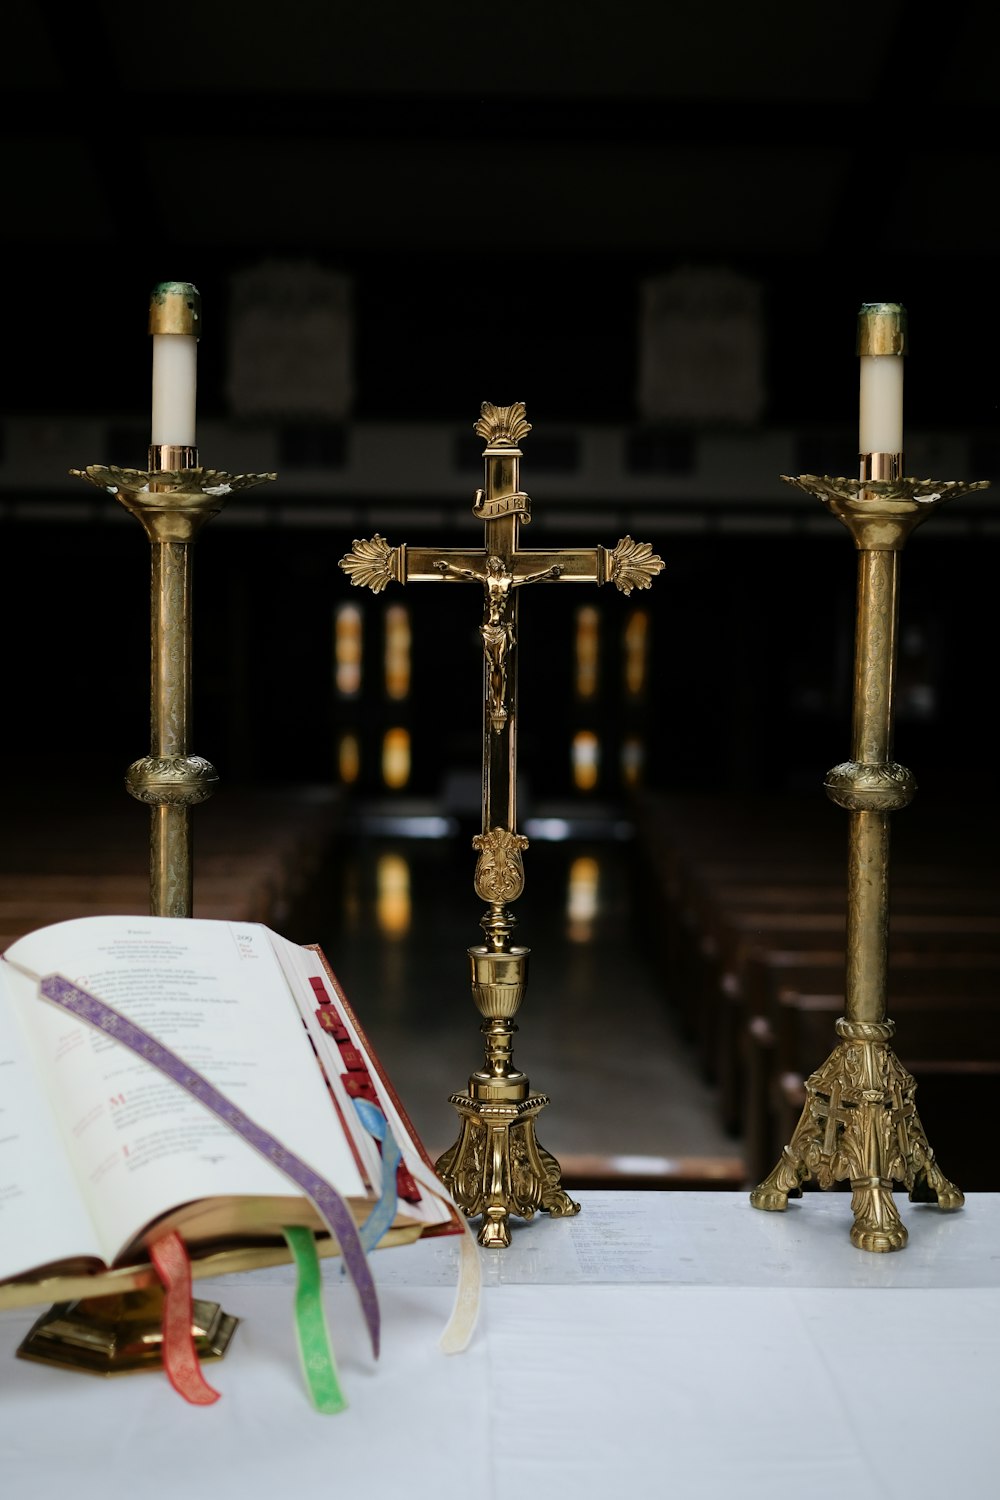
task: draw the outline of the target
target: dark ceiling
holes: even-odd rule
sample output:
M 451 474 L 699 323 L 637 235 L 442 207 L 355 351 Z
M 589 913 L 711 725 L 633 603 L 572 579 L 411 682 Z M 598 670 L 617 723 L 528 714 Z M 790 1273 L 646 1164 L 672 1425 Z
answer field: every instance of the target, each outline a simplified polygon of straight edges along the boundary
M 517 7 L 373 0 L 365 4 L 176 2 L 167 8 L 120 0 L 66 7 L 26 0 L 5 13 L 4 163 L 8 276 L 7 413 L 143 412 L 148 405 L 145 318 L 149 289 L 163 278 L 195 281 L 205 302 L 199 399 L 206 414 L 224 414 L 221 340 L 232 273 L 268 258 L 310 258 L 351 276 L 357 314 L 357 417 L 463 418 L 483 399 L 529 399 L 533 411 L 564 419 L 630 421 L 634 415 L 638 289 L 644 277 L 680 266 L 729 267 L 759 281 L 766 317 L 770 423 L 836 420 L 851 403 L 854 315 L 862 300 L 903 300 L 912 325 L 907 407 L 915 421 L 988 429 L 997 416 L 997 27 L 994 5 L 802 4 L 541 3 Z

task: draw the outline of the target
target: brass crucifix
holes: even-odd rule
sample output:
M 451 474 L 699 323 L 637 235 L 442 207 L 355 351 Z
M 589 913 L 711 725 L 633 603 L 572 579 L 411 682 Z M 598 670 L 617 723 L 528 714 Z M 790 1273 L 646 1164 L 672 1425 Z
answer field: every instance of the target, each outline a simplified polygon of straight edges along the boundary
M 516 653 L 518 641 L 518 588 L 540 582 L 613 583 L 623 594 L 648 586 L 665 565 L 648 544 L 622 538 L 614 548 L 525 550 L 518 546 L 520 524 L 530 522 L 530 499 L 519 486 L 520 441 L 530 430 L 523 402 L 502 408 L 484 402 L 474 430 L 485 439 L 485 488 L 476 492 L 473 513 L 485 523 L 483 549 L 448 549 L 389 545 L 380 535 L 357 541 L 339 564 L 355 584 L 379 592 L 391 582 L 476 581 L 484 586 L 484 615 L 480 631 L 484 654 L 482 831 L 472 842 L 478 853 L 473 888 L 489 906 L 481 921 L 487 943 L 469 948 L 472 989 L 486 1043 L 484 1066 L 470 1076 L 468 1090 L 448 1098 L 463 1120 L 459 1140 L 436 1162 L 436 1171 L 467 1216 L 484 1216 L 478 1239 L 483 1246 L 504 1247 L 510 1244 L 509 1214 L 530 1219 L 539 1207 L 557 1217 L 580 1211 L 562 1187 L 560 1163 L 536 1141 L 534 1121 L 549 1097 L 531 1093 L 527 1076 L 512 1065 L 512 1035 L 527 979 L 528 948 L 510 944 L 516 921 L 508 906 L 523 892 L 522 853 L 529 841 L 516 830 Z

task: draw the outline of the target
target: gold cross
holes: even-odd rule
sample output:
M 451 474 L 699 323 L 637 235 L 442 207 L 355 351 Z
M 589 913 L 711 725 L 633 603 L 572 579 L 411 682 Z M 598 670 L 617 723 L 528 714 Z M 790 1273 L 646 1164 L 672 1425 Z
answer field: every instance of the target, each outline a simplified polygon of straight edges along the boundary
M 476 492 L 473 513 L 484 522 L 484 547 L 473 549 L 391 546 L 379 535 L 353 542 L 352 551 L 339 562 L 354 584 L 380 592 L 390 583 L 478 581 L 484 585 L 484 617 L 480 630 L 484 653 L 484 718 L 483 837 L 496 830 L 516 833 L 516 658 L 518 615 L 516 589 L 537 582 L 613 584 L 627 596 L 636 588 L 648 588 L 665 565 L 648 543 L 636 543 L 627 535 L 614 548 L 526 549 L 519 546 L 520 527 L 531 522 L 530 501 L 519 483 L 520 440 L 530 431 L 523 402 L 505 408 L 484 403 L 474 430 L 485 439 L 485 488 Z
M 520 441 L 530 430 L 523 403 L 501 408 L 484 402 L 475 431 L 485 439 L 485 488 L 476 492 L 473 513 L 485 523 L 483 548 L 392 547 L 380 536 L 354 541 L 351 553 L 339 561 L 353 583 L 380 592 L 391 582 L 480 582 L 483 587 L 483 780 L 482 833 L 472 841 L 478 857 L 473 886 L 489 907 L 481 921 L 487 945 L 468 948 L 473 995 L 487 1043 L 483 1067 L 471 1075 L 467 1092 L 449 1096 L 463 1121 L 458 1142 L 438 1159 L 435 1168 L 467 1216 L 483 1215 L 479 1244 L 499 1248 L 509 1245 L 508 1215 L 530 1218 L 539 1207 L 556 1216 L 576 1213 L 579 1208 L 561 1188 L 559 1163 L 535 1140 L 534 1119 L 548 1097 L 531 1093 L 528 1077 L 513 1065 L 511 1038 L 527 978 L 528 948 L 510 944 L 516 921 L 506 905 L 522 893 L 524 877 L 521 855 L 528 841 L 516 831 L 516 653 L 518 641 L 518 589 L 542 582 L 611 583 L 628 596 L 634 588 L 648 588 L 664 564 L 648 544 L 623 537 L 614 548 L 524 549 L 519 546 L 519 528 L 530 521 L 530 502 L 519 482 Z

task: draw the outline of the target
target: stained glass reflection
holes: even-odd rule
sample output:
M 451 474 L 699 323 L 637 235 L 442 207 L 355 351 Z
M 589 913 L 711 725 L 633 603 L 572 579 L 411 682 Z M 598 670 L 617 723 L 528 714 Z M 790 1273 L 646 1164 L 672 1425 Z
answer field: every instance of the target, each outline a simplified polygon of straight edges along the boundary
M 340 782 L 345 785 L 351 785 L 357 781 L 360 773 L 360 745 L 357 734 L 350 732 L 345 732 L 340 737 L 338 745 L 338 771 Z
M 599 640 L 599 612 L 595 607 L 588 605 L 577 609 L 576 616 L 575 647 L 575 692 L 578 699 L 590 699 L 596 695 L 598 688 Z
M 409 613 L 406 605 L 396 604 L 388 607 L 385 616 L 385 652 L 384 665 L 386 694 L 392 701 L 403 701 L 409 695 L 411 675 L 411 637 Z
M 597 784 L 599 774 L 600 746 L 596 734 L 588 730 L 581 730 L 573 738 L 571 752 L 573 782 L 577 790 L 591 791 Z
M 382 774 L 385 785 L 390 789 L 397 790 L 406 786 L 409 780 L 411 768 L 410 736 L 406 728 L 390 728 L 384 736 L 382 751 Z
M 570 942 L 583 943 L 590 941 L 593 935 L 593 925 L 598 912 L 599 900 L 599 865 L 595 857 L 581 856 L 573 860 L 569 870 L 567 894 L 567 932 Z
M 646 693 L 648 670 L 649 616 L 645 609 L 637 609 L 632 611 L 626 624 L 623 640 L 624 648 L 624 677 L 626 696 L 633 698 L 641 697 Z
M 641 736 L 631 735 L 624 740 L 621 749 L 621 771 L 622 781 L 625 786 L 632 787 L 638 786 L 642 780 L 645 761 L 645 745 Z
M 386 853 L 379 857 L 376 867 L 376 917 L 379 929 L 387 937 L 401 937 L 409 931 L 411 918 L 410 872 L 408 863 L 400 854 Z
M 359 693 L 362 685 L 362 616 L 360 608 L 354 604 L 343 604 L 336 610 L 334 624 L 335 685 L 337 693 L 343 697 L 353 697 Z

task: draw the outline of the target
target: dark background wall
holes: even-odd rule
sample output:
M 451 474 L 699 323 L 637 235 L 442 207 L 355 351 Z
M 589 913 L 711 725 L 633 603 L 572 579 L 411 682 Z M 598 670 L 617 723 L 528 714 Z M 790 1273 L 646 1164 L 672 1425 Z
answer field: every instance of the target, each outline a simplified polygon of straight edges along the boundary
M 199 421 L 227 430 L 226 341 L 233 276 L 269 257 L 304 257 L 349 276 L 355 293 L 355 398 L 345 423 L 447 423 L 467 434 L 482 400 L 526 400 L 536 431 L 636 427 L 640 289 L 645 278 L 680 267 L 726 268 L 753 279 L 762 296 L 766 399 L 747 439 L 791 432 L 802 466 L 852 471 L 857 397 L 854 320 L 862 300 L 902 300 L 910 314 L 906 431 L 955 439 L 964 470 L 939 477 L 995 479 L 998 463 L 996 21 L 989 5 L 905 6 L 538 4 L 522 12 L 455 4 L 176 4 L 168 10 L 113 1 L 64 9 L 35 0 L 7 16 L 7 82 L 1 105 L 6 188 L 2 511 L 6 767 L 23 779 L 57 773 L 85 750 L 89 774 L 112 782 L 146 746 L 148 551 L 138 527 L 95 524 L 93 505 L 74 510 L 63 463 L 41 445 L 30 485 L 9 461 L 27 427 L 92 420 L 101 451 L 77 451 L 73 462 L 142 463 L 149 402 L 148 293 L 160 279 L 191 279 L 202 292 L 206 329 L 199 353 Z M 644 512 L 645 533 L 669 564 L 653 595 L 655 689 L 646 707 L 650 776 L 666 785 L 760 786 L 762 775 L 808 784 L 847 753 L 854 559 L 847 534 L 806 528 L 778 478 L 754 528 L 734 470 L 712 497 L 712 526 L 680 529 L 668 490 Z M 389 489 L 350 497 L 349 518 L 317 502 L 314 524 L 210 527 L 197 545 L 195 746 L 233 779 L 326 778 L 340 711 L 330 690 L 330 612 L 346 587 L 335 560 L 401 498 Z M 991 499 L 955 501 L 958 526 L 918 532 L 904 557 L 904 617 L 919 627 L 904 666 L 934 689 L 922 717 L 901 704 L 896 748 L 925 784 L 946 786 L 989 723 L 996 540 Z M 475 760 L 477 600 L 428 589 L 414 609 L 417 720 L 434 725 L 434 756 L 417 751 L 422 787 L 433 794 L 443 759 Z M 523 758 L 540 793 L 559 795 L 567 766 L 548 727 L 568 717 L 569 610 L 538 590 L 525 607 L 522 670 Z M 561 479 L 532 470 L 529 442 L 524 477 L 538 504 L 573 498 Z M 614 543 L 599 527 L 591 539 L 578 506 L 562 538 Z M 278 473 L 276 512 L 296 498 Z M 203 461 L 226 467 L 231 455 L 202 447 Z
M 522 14 L 440 0 L 421 7 L 385 0 L 359 8 L 297 0 L 280 7 L 180 0 L 167 11 L 115 0 L 65 9 L 31 0 L 8 17 L 4 100 L 9 410 L 146 413 L 128 338 L 150 286 L 177 273 L 200 286 L 207 307 L 200 411 L 223 414 L 223 331 L 230 274 L 268 254 L 310 254 L 355 278 L 359 329 L 356 414 L 461 420 L 482 389 L 530 384 L 533 408 L 551 418 L 630 420 L 634 414 L 636 289 L 641 277 L 686 262 L 732 265 L 760 279 L 766 307 L 769 423 L 831 421 L 852 380 L 853 347 L 844 334 L 860 301 L 888 297 L 911 307 L 915 354 L 907 392 L 911 422 L 992 428 L 998 383 L 981 353 L 995 347 L 996 19 L 985 2 L 923 11 L 897 2 L 823 8 L 771 2 L 752 7 L 541 2 Z

